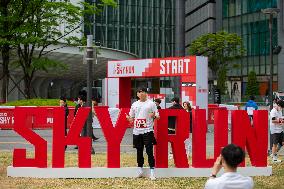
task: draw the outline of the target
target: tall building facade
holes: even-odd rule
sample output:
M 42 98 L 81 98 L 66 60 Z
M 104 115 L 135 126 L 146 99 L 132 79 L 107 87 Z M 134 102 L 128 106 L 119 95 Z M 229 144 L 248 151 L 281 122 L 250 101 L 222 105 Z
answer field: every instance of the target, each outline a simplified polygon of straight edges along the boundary
M 217 32 L 216 31 L 216 4 L 215 0 L 186 0 L 185 3 L 185 40 L 186 54 L 189 54 L 189 49 L 190 45 L 195 39 L 204 34 Z
M 277 58 L 278 62 L 277 78 L 278 84 L 278 90 L 284 91 L 284 74 L 280 74 L 283 72 L 284 68 L 284 31 L 284 4 L 283 0 L 278 0 L 277 5 L 277 6 L 280 10 L 280 13 L 277 18 L 277 24 L 278 22 L 277 26 L 278 45 L 281 46 L 282 46 L 282 51 L 279 53 Z
M 277 0 L 265 0 L 259 1 L 253 0 L 223 0 L 222 5 L 223 9 L 222 14 L 222 28 L 231 33 L 236 33 L 242 38 L 244 47 L 245 47 L 246 51 L 244 58 L 238 60 L 232 63 L 240 65 L 240 67 L 236 69 L 230 69 L 229 76 L 235 80 L 240 80 L 242 83 L 242 92 L 245 93 L 247 81 L 247 76 L 252 70 L 257 74 L 260 88 L 260 94 L 265 95 L 268 91 L 268 84 L 270 72 L 270 37 L 268 25 L 269 25 L 269 17 L 261 12 L 261 9 L 270 8 L 270 7 L 277 8 Z M 278 70 L 278 55 L 273 54 L 273 90 L 278 90 L 278 80 L 277 76 Z M 272 46 L 274 47 L 278 46 L 278 41 L 277 28 L 278 24 L 276 16 L 274 17 L 272 27 Z
M 157 58 L 179 56 L 184 56 L 184 8 L 185 0 L 117 0 L 117 7 L 105 7 L 100 15 L 95 15 L 93 25 L 92 27 L 96 42 L 100 42 L 100 45 L 106 47 L 120 50 L 132 53 L 138 56 L 138 58 Z M 162 77 L 160 78 L 140 78 L 132 79 L 132 98 L 135 99 L 136 95 L 135 89 L 139 86 L 147 87 L 149 93 L 158 94 L 165 94 L 166 96 L 165 102 L 170 104 L 170 100 L 175 96 L 180 96 L 179 78 Z M 100 3 L 99 0 L 95 0 L 96 3 Z
M 266 95 L 268 88 L 268 84 L 270 72 L 270 56 L 269 29 L 268 27 L 269 17 L 262 13 L 260 9 L 271 8 L 280 8 L 280 13 L 273 18 L 273 30 L 272 41 L 273 47 L 284 46 L 283 1 L 281 0 L 226 0 L 203 0 L 199 1 L 195 0 L 186 0 L 186 17 L 185 44 L 187 53 L 193 40 L 206 33 L 214 33 L 221 30 L 227 31 L 230 33 L 236 33 L 242 37 L 246 52 L 243 58 L 231 63 L 240 66 L 229 70 L 228 74 L 229 78 L 228 84 L 228 91 L 231 95 L 233 89 L 234 90 L 238 89 L 243 96 L 245 94 L 249 71 L 253 71 L 257 74 L 257 78 L 260 85 L 260 95 Z M 280 70 L 284 70 L 284 55 L 283 50 L 278 54 L 273 54 L 273 90 L 284 90 L 284 77 Z
M 161 57 L 174 56 L 175 26 L 175 0 L 117 0 L 118 7 L 114 8 L 110 7 L 105 7 L 102 13 L 94 18 L 94 26 L 95 40 L 101 43 L 102 46 L 130 52 L 137 55 L 141 58 Z

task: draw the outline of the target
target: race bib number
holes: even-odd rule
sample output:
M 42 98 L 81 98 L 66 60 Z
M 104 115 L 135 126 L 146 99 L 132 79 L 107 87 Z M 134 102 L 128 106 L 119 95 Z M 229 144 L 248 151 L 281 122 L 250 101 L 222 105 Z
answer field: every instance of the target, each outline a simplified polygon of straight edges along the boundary
M 146 119 L 135 119 L 134 123 L 134 127 L 137 128 L 147 128 Z

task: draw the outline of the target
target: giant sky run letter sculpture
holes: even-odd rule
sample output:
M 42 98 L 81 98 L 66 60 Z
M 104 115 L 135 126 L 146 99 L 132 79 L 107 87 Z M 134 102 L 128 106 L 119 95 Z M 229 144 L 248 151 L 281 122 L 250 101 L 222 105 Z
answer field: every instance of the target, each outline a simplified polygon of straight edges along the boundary
M 156 168 L 168 168 L 168 141 L 172 145 L 174 161 L 176 168 L 187 168 L 190 166 L 187 159 L 185 150 L 184 141 L 189 135 L 189 114 L 183 110 L 166 110 L 160 110 L 161 119 L 155 122 L 155 135 L 157 139 L 157 144 L 155 148 Z M 241 110 L 232 111 L 232 143 L 240 146 L 248 151 L 252 166 L 259 167 L 267 167 L 267 157 L 266 152 L 268 145 L 267 137 L 268 127 L 268 112 L 263 110 L 254 111 L 254 123 L 252 127 L 245 111 Z M 74 119 L 67 136 L 64 136 L 64 112 L 62 108 L 58 107 L 53 110 L 54 121 L 53 132 L 52 157 L 52 168 L 64 168 L 65 145 L 78 145 L 78 164 L 79 168 L 92 168 L 90 151 L 91 145 L 91 139 L 88 137 L 81 137 L 80 132 L 87 118 L 90 108 L 80 108 L 77 115 Z M 207 130 L 205 110 L 199 109 L 193 111 L 192 167 L 201 168 L 212 167 L 215 160 L 219 155 L 221 148 L 228 144 L 228 112 L 225 110 L 215 110 L 214 131 L 214 156 L 210 159 L 206 159 L 206 132 Z M 29 142 L 35 146 L 35 158 L 26 158 L 26 149 L 14 149 L 13 167 L 32 167 L 47 168 L 47 142 L 29 128 L 28 118 L 31 122 L 30 116 L 34 119 L 46 119 L 47 108 L 15 107 L 15 121 L 14 130 Z M 115 127 L 112 123 L 108 111 L 108 107 L 95 107 L 96 114 L 101 125 L 103 133 L 107 142 L 107 168 L 120 168 L 120 144 L 128 125 L 125 115 L 130 109 L 121 109 Z M 167 129 L 168 116 L 177 116 L 177 121 L 176 134 L 168 136 Z M 244 161 L 240 166 L 244 166 Z

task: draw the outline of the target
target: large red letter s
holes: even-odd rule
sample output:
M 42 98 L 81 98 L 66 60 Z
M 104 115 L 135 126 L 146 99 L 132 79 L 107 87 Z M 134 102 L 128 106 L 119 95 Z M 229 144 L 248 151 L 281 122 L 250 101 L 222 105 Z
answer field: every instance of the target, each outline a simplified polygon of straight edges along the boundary
M 31 119 L 26 119 L 29 117 L 34 116 L 35 119 L 40 116 L 46 116 L 47 112 L 47 108 L 23 107 L 16 107 L 14 111 L 14 131 L 21 135 L 24 138 L 32 144 L 34 145 L 35 151 L 35 158 L 27 158 L 26 155 L 26 149 L 14 149 L 13 158 L 13 166 L 16 167 L 35 167 L 46 168 L 47 166 L 47 142 L 42 138 L 30 129 L 32 124 Z

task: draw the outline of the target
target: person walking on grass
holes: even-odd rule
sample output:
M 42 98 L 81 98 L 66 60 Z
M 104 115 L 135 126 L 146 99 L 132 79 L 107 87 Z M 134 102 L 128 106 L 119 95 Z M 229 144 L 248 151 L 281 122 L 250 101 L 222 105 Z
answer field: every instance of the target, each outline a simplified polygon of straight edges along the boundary
M 133 133 L 133 146 L 137 151 L 138 177 L 143 177 L 143 169 L 144 159 L 143 155 L 144 147 L 146 148 L 146 152 L 148 156 L 148 161 L 150 169 L 150 180 L 155 180 L 156 179 L 154 171 L 155 163 L 153 152 L 153 145 L 155 142 L 153 130 L 154 120 L 159 118 L 159 114 L 155 103 L 147 98 L 147 88 L 138 88 L 137 92 L 137 96 L 139 100 L 133 103 L 130 110 L 129 115 L 125 115 L 129 122 L 134 124 Z
M 277 151 L 278 145 L 279 143 L 283 145 L 283 123 L 284 125 L 282 114 L 282 110 L 284 107 L 284 101 L 280 100 L 278 101 L 277 101 L 275 106 L 273 106 L 273 108 L 270 113 L 270 128 L 272 147 L 272 152 L 271 156 L 272 158 L 272 162 L 277 163 L 283 162 L 277 157 Z

